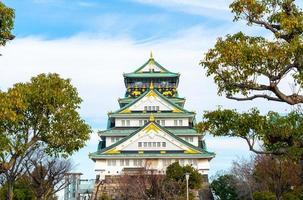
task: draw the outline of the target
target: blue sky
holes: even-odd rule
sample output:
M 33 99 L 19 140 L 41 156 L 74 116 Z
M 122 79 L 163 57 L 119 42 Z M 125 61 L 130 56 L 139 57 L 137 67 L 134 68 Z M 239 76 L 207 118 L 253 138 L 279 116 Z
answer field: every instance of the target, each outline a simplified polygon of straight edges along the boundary
M 231 22 L 231 20 L 218 17 L 209 17 L 209 11 L 207 11 L 206 3 L 195 5 L 196 0 L 191 3 L 184 3 L 184 7 L 188 6 L 188 9 L 183 10 L 178 6 L 172 9 L 174 2 L 166 1 L 158 1 L 120 0 L 113 0 L 109 1 L 101 0 L 25 0 L 21 1 L 11 0 L 6 0 L 5 3 L 16 9 L 16 24 L 15 33 L 18 37 L 22 37 L 30 35 L 38 35 L 48 39 L 67 37 L 81 33 L 85 33 L 100 34 L 104 36 L 115 36 L 126 35 L 139 41 L 152 40 L 162 38 L 168 38 L 173 36 L 178 32 L 194 26 L 203 24 L 206 26 L 219 26 L 223 22 Z M 214 5 L 213 11 L 220 10 L 221 13 L 223 8 L 216 8 L 227 4 L 220 0 L 217 2 L 223 2 Z
M 268 32 L 264 32 L 257 27 L 247 27 L 243 22 L 233 23 L 228 6 L 230 1 L 224 0 L 108 0 L 7 0 L 3 2 L 16 10 L 16 20 L 14 32 L 16 39 L 0 50 L 3 55 L 0 59 L 0 89 L 5 90 L 16 82 L 27 81 L 32 77 L 40 73 L 55 72 L 66 78 L 71 78 L 73 83 L 78 89 L 83 101 L 80 112 L 83 117 L 92 127 L 95 131 L 106 128 L 107 112 L 118 109 L 117 98 L 122 97 L 124 93 L 124 88 L 122 74 L 134 70 L 145 62 L 148 58 L 150 50 L 154 52 L 154 57 L 162 64 L 172 71 L 182 73 L 179 88 L 179 94 L 187 98 L 186 108 L 196 111 L 200 121 L 203 111 L 215 109 L 219 104 L 225 108 L 234 108 L 242 111 L 255 107 L 259 107 L 263 113 L 271 110 L 286 112 L 292 109 L 284 104 L 269 102 L 262 100 L 240 103 L 217 96 L 217 89 L 212 79 L 205 76 L 205 71 L 198 65 L 205 51 L 214 45 L 216 38 L 242 30 L 248 34 L 260 34 L 268 36 Z M 215 152 L 217 156 L 211 163 L 211 176 L 221 170 L 228 170 L 232 161 L 242 156 L 249 157 L 249 152 L 245 143 L 241 139 L 221 138 L 214 138 L 207 135 L 206 142 L 210 150 Z M 80 171 L 84 173 L 85 178 L 94 178 L 93 162 L 88 159 L 88 153 L 96 150 L 99 138 L 93 133 L 85 148 L 71 157 L 76 165 L 75 171 Z

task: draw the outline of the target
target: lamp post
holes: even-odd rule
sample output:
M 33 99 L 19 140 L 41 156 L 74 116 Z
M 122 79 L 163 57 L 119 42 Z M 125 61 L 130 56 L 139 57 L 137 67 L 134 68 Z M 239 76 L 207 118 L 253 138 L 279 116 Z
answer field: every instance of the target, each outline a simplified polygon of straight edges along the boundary
M 186 182 L 186 186 L 187 196 L 187 200 L 189 200 L 189 195 L 188 186 L 188 182 L 190 174 L 191 173 L 186 172 L 185 174 Z

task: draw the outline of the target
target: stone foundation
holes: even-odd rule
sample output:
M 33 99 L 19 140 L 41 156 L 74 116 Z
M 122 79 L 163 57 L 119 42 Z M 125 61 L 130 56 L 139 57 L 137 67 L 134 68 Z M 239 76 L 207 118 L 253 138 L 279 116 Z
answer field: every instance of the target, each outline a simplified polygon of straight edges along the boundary
M 122 177 L 118 175 L 111 176 L 109 175 L 110 176 L 105 176 L 105 180 L 100 181 L 96 181 L 96 182 L 93 194 L 91 200 L 118 200 L 120 199 L 118 195 L 119 187 L 119 179 Z M 201 189 L 202 190 L 194 190 L 196 191 L 191 190 L 191 191 L 194 195 L 194 200 L 212 200 L 214 199 L 209 187 L 208 179 L 208 175 L 203 175 L 203 185 Z M 104 198 L 105 196 L 110 198 L 108 199 Z M 136 199 L 132 199 L 130 200 L 134 200 Z

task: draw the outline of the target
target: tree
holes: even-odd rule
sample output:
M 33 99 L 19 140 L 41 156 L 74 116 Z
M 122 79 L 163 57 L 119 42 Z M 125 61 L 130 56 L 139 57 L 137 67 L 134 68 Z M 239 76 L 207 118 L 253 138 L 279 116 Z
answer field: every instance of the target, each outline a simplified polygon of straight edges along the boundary
M 144 199 L 148 200 L 152 199 L 163 200 L 182 200 L 186 198 L 186 189 L 185 174 L 186 172 L 190 173 L 189 186 L 190 189 L 201 189 L 202 178 L 197 170 L 190 166 L 186 166 L 182 167 L 176 162 L 167 167 L 166 175 L 159 174 L 154 170 L 149 170 L 146 168 L 140 169 L 136 172 L 133 171 L 129 173 L 125 172 L 125 174 L 120 177 L 118 181 L 119 188 L 118 192 L 119 199 L 129 200 L 130 199 Z M 190 199 L 194 199 L 192 191 L 189 194 Z
M 211 186 L 212 189 L 217 197 L 219 197 L 219 199 L 226 200 L 236 200 L 238 199 L 236 191 L 236 179 L 233 175 L 229 174 L 224 174 L 226 175 L 221 175 L 216 178 L 216 179 L 212 181 Z
M 36 198 L 31 190 L 31 188 L 28 183 L 28 181 L 29 177 L 25 175 L 22 175 L 14 184 L 14 199 L 17 200 L 32 200 Z M 5 184 L 3 184 L 0 190 L 0 199 L 5 199 L 8 191 L 7 185 Z
M 213 181 L 212 184 L 215 184 L 214 191 L 220 195 L 226 195 L 225 189 L 233 190 L 237 194 L 237 199 L 250 200 L 264 200 L 277 199 L 275 200 L 284 199 L 299 199 L 303 196 L 302 183 L 300 178 L 301 168 L 300 163 L 284 157 L 272 155 L 258 154 L 248 160 L 233 161 L 232 169 L 226 174 L 231 177 L 222 177 L 219 183 Z M 219 177 L 215 180 L 218 181 Z
M 69 79 L 61 79 L 58 74 L 42 74 L 32 78 L 30 82 L 16 84 L 6 92 L 0 92 L 0 172 L 5 173 L 20 163 L 20 160 L 33 149 L 40 148 L 44 149 L 47 154 L 57 156 L 67 156 L 80 149 L 85 145 L 85 141 L 89 138 L 90 128 L 81 118 L 78 112 L 79 106 L 82 100 L 78 95 L 77 90 L 71 84 Z M 11 187 L 8 193 L 8 199 L 12 199 L 13 193 Z
M 70 172 L 72 168 L 72 165 L 70 161 L 54 157 L 53 158 L 48 156 L 42 151 L 38 151 L 35 155 L 31 157 L 24 167 L 26 168 L 28 179 L 28 183 L 36 198 L 40 200 L 50 200 L 58 192 L 65 188 L 69 184 L 65 180 L 65 174 Z
M 299 187 L 301 183 L 300 177 L 301 171 L 301 166 L 297 163 L 291 160 L 275 156 L 269 155 L 257 155 L 255 159 L 255 165 L 254 176 L 260 188 L 264 191 L 269 191 L 275 194 L 276 200 L 282 199 L 282 195 L 290 191 L 295 188 Z
M 232 12 L 235 16 L 234 21 L 245 20 L 249 26 L 255 25 L 260 26 L 272 33 L 274 38 L 271 40 L 261 36 L 248 36 L 241 32 L 218 39 L 214 47 L 207 52 L 201 64 L 207 71 L 207 76 L 213 76 L 215 82 L 218 86 L 218 94 L 225 94 L 228 98 L 240 101 L 261 98 L 273 101 L 284 102 L 293 105 L 303 103 L 303 96 L 300 89 L 303 83 L 303 13 L 301 8 L 295 4 L 295 0 L 235 0 L 230 6 Z M 282 91 L 279 84 L 287 79 L 289 82 L 289 77 L 292 77 L 293 88 L 289 91 Z M 236 96 L 240 94 L 242 97 Z
M 230 174 L 232 174 L 236 180 L 236 181 L 235 185 L 238 198 L 241 199 L 245 200 L 245 199 L 249 200 L 253 200 L 254 199 L 253 195 L 254 191 L 256 191 L 257 187 L 258 187 L 254 176 L 255 170 L 255 161 L 254 157 L 249 158 L 251 159 L 242 159 L 235 161 L 232 162 L 232 166 L 230 172 Z
M 175 162 L 168 166 L 166 170 L 166 177 L 167 179 L 171 179 L 176 181 L 185 183 L 186 181 L 185 177 L 185 173 L 189 173 L 189 182 L 188 182 L 190 190 L 191 189 L 198 189 L 201 187 L 202 183 L 202 177 L 200 173 L 196 169 L 191 166 L 188 165 L 181 167 L 178 162 Z
M 14 24 L 14 19 L 15 17 L 14 10 L 5 6 L 1 1 L 0 3 L 0 46 L 5 46 L 8 41 L 14 39 L 14 36 L 12 35 L 12 31 Z
M 270 112 L 266 115 L 261 115 L 257 109 L 253 109 L 248 112 L 243 113 L 239 113 L 235 110 L 223 109 L 225 110 L 219 109 L 218 110 L 204 113 L 204 121 L 199 123 L 201 123 L 199 131 L 207 131 L 216 136 L 221 136 L 240 137 L 246 141 L 251 151 L 258 154 L 265 154 L 286 155 L 299 160 L 303 154 L 303 142 L 302 138 L 303 124 L 303 116 L 301 112 L 295 111 L 283 116 L 275 112 Z M 260 149 L 259 141 L 263 142 Z

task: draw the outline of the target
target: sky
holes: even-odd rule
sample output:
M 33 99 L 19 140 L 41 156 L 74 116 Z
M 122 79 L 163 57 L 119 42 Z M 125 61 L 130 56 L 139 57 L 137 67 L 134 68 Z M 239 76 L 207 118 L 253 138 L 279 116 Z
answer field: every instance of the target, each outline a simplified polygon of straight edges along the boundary
M 151 50 L 157 61 L 171 71 L 180 73 L 179 95 L 187 99 L 185 106 L 188 110 L 196 111 L 199 122 L 204 111 L 213 110 L 219 106 L 245 111 L 253 107 L 259 108 L 263 113 L 272 110 L 285 113 L 293 108 L 282 103 L 269 102 L 265 100 L 256 100 L 252 102 L 237 102 L 217 95 L 217 88 L 212 78 L 205 75 L 205 71 L 199 64 L 206 51 L 214 45 L 217 38 L 240 31 L 250 35 L 262 35 L 269 38 L 270 34 L 259 27 L 247 27 L 244 22 L 234 22 L 228 6 L 231 0 L 110 0 L 3 0 L 5 4 L 15 9 L 16 17 L 14 33 L 17 38 L 0 49 L 1 54 L 0 61 L 0 90 L 5 90 L 15 83 L 29 81 L 31 77 L 35 76 L 41 73 L 59 73 L 61 77 L 71 79 L 73 84 L 78 90 L 83 102 L 79 111 L 81 115 L 94 130 L 86 146 L 72 156 L 76 171 L 84 173 L 83 178 L 94 178 L 94 164 L 88 157 L 88 153 L 96 151 L 99 138 L 95 131 L 106 129 L 107 113 L 118 109 L 118 98 L 123 97 L 125 90 L 123 79 L 123 73 L 133 71 L 147 61 Z M 211 162 L 210 176 L 220 171 L 229 169 L 233 160 L 251 155 L 246 144 L 242 139 L 215 137 L 207 135 L 205 138 L 209 151 L 216 152 L 216 156 Z

